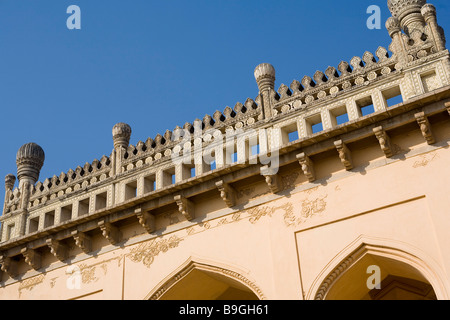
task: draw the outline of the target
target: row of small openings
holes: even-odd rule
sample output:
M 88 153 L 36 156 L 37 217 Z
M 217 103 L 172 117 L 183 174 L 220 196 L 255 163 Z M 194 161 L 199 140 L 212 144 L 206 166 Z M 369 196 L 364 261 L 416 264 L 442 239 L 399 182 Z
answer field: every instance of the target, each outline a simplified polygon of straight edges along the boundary
M 170 168 L 162 172 L 162 186 L 164 187 L 175 184 L 176 182 L 175 168 Z M 125 184 L 125 201 L 132 199 L 137 197 L 138 183 L 137 181 L 133 181 Z M 148 193 L 156 190 L 156 178 L 155 174 L 148 176 L 144 178 L 143 189 L 143 195 Z M 180 180 L 185 180 L 196 176 L 196 172 L 195 165 L 184 164 L 182 168 L 182 176 Z M 250 156 L 257 156 L 260 152 L 260 144 L 250 145 L 249 152 Z M 231 163 L 236 163 L 238 160 L 238 155 L 236 151 L 228 156 Z M 215 159 L 208 165 L 207 163 L 207 171 L 211 171 L 216 169 L 217 165 Z M 215 157 L 214 152 L 212 154 L 213 159 Z
M 60 213 L 59 222 L 62 223 L 70 220 L 74 218 L 74 206 L 71 204 L 61 208 Z M 89 198 L 87 198 L 78 202 L 78 210 L 76 213 L 77 217 L 83 216 L 89 214 L 90 206 L 90 202 Z M 52 210 L 44 214 L 43 229 L 53 226 L 55 223 L 56 210 Z M 99 210 L 103 209 L 107 207 L 107 193 L 105 192 L 96 195 L 95 210 Z M 37 232 L 39 229 L 40 216 L 38 216 L 29 220 L 29 233 Z
M 251 144 L 246 149 L 246 153 L 247 151 L 246 157 L 244 158 L 249 159 L 252 157 L 259 155 L 260 151 L 260 145 L 258 144 Z M 228 154 L 226 156 L 225 164 L 233 164 L 238 162 L 238 153 L 236 152 L 232 152 L 234 153 Z M 210 166 L 210 170 L 215 170 L 217 167 L 216 161 L 214 160 L 208 165 Z M 213 157 L 215 157 L 214 155 L 213 153 Z
M 401 91 L 399 86 L 395 86 L 382 92 L 382 95 L 387 107 L 391 107 L 403 102 Z M 346 105 L 341 106 L 330 110 L 330 114 L 331 122 L 333 127 L 349 122 L 349 117 Z M 368 96 L 356 101 L 358 116 L 361 117 L 371 114 L 375 112 L 372 96 Z M 315 134 L 324 130 L 322 120 L 321 114 L 317 114 L 310 117 L 305 120 L 306 126 L 307 135 Z M 283 143 L 295 141 L 299 139 L 298 131 L 295 123 L 283 128 Z

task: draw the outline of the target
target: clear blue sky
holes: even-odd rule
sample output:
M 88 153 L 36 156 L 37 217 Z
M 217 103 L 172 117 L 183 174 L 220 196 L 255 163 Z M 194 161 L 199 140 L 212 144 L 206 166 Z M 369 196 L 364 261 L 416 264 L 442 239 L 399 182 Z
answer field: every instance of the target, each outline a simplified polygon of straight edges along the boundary
M 354 56 L 362 56 L 365 51 L 375 52 L 378 46 L 388 46 L 391 41 L 383 24 L 390 15 L 385 0 L 306 1 L 302 0 L 131 0 L 0 0 L 0 123 L 2 131 L 0 166 L 0 199 L 3 200 L 4 190 L 3 177 L 9 173 L 16 173 L 15 156 L 20 146 L 28 142 L 36 142 L 45 150 L 46 160 L 41 173 L 40 181 L 111 153 L 113 146 L 111 130 L 116 122 L 127 122 L 133 129 L 132 144 L 183 125 L 203 116 L 255 97 L 258 92 L 253 73 L 255 66 L 266 61 L 273 64 L 277 72 L 276 89 L 283 83 L 289 85 L 294 79 L 301 80 L 304 75 L 312 76 L 316 70 L 324 71 L 329 66 L 337 67 L 341 60 L 349 61 Z M 366 27 L 367 9 L 373 3 L 382 8 L 382 30 L 370 30 Z M 449 0 L 433 0 L 438 10 L 438 19 L 450 39 Z M 81 8 L 81 30 L 67 30 L 67 7 L 74 4 Z

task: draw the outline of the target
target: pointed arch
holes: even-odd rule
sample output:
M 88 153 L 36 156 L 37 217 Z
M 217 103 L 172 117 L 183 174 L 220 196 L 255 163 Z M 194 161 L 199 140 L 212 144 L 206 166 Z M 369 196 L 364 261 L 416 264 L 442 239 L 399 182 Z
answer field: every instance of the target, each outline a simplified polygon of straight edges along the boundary
M 242 275 L 242 271 L 236 269 L 228 265 L 224 265 L 217 262 L 212 262 L 190 257 L 189 259 L 157 285 L 145 298 L 147 300 L 160 300 L 170 289 L 175 287 L 179 283 L 195 270 L 211 274 L 215 274 L 221 277 L 227 278 L 234 282 L 238 283 L 250 291 L 260 300 L 265 300 L 266 298 L 261 289 L 257 286 L 255 282 Z
M 371 255 L 391 259 L 405 264 L 415 269 L 428 281 L 435 291 L 436 297 L 440 300 L 449 300 L 449 294 L 447 291 L 448 285 L 448 281 L 444 273 L 439 265 L 434 260 L 421 250 L 403 242 L 387 239 L 369 237 L 361 235 L 346 247 L 325 266 L 316 278 L 311 286 L 306 297 L 309 300 L 324 300 L 337 281 L 351 268 L 367 255 Z

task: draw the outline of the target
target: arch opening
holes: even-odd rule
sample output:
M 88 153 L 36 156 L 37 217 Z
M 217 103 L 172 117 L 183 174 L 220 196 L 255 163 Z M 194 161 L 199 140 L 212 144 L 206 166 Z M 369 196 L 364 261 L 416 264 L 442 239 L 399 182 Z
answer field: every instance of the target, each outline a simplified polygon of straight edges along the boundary
M 445 276 L 439 266 L 425 253 L 420 250 L 405 243 L 387 239 L 369 237 L 361 235 L 337 255 L 321 272 L 313 283 L 308 294 L 308 299 L 323 300 L 427 300 L 448 299 L 445 283 Z
M 368 254 L 360 259 L 340 276 L 329 289 L 324 300 L 436 300 L 436 294 L 432 286 L 422 273 L 410 265 L 404 262 L 389 258 Z
M 179 271 L 171 275 L 155 290 L 147 296 L 147 299 L 154 300 L 258 300 L 265 299 L 260 290 L 254 283 L 243 276 L 239 273 L 209 264 L 200 263 L 189 260 Z

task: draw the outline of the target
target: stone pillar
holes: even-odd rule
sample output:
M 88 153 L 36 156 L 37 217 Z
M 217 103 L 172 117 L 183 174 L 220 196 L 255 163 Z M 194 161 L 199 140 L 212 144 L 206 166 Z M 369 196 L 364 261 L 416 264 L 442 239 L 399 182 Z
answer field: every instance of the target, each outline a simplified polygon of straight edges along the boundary
M 386 22 L 386 27 L 392 40 L 392 49 L 394 53 L 398 58 L 399 65 L 404 65 L 408 63 L 407 51 L 405 45 L 402 35 L 401 28 L 398 19 L 391 16 Z
M 16 157 L 17 173 L 18 178 L 19 182 L 19 189 L 23 195 L 23 186 L 27 183 L 30 185 L 34 185 L 39 178 L 40 171 L 44 163 L 45 158 L 45 154 L 42 148 L 38 145 L 34 143 L 29 143 L 22 146 L 19 150 Z
M 5 178 L 5 196 L 3 210 L 3 214 L 5 213 L 6 205 L 9 201 L 9 199 L 13 190 L 16 179 L 16 177 L 12 174 L 8 174 Z
M 19 206 L 21 210 L 18 227 L 19 229 L 18 235 L 21 236 L 25 234 L 26 223 L 27 219 L 28 211 L 27 212 L 29 201 L 33 187 L 39 178 L 40 172 L 45 160 L 45 154 L 42 148 L 38 145 L 34 143 L 29 143 L 22 146 L 17 153 L 16 160 L 17 170 L 17 174 L 19 182 L 20 198 L 20 202 Z
M 272 116 L 272 110 L 271 95 L 274 90 L 275 80 L 275 70 L 272 65 L 267 63 L 259 64 L 255 69 L 254 74 L 259 90 L 260 100 L 262 104 L 262 108 L 264 115 L 264 119 L 270 119 Z
M 440 28 L 437 22 L 436 12 L 436 8 L 431 4 L 426 4 L 422 7 L 421 11 L 426 23 L 428 26 L 431 33 L 430 35 L 433 39 L 434 43 L 435 43 L 436 51 L 441 51 L 445 50 L 445 40 L 442 35 L 440 31 Z
M 421 13 L 421 8 L 426 4 L 426 0 L 388 0 L 388 6 L 391 13 L 393 17 L 397 18 L 400 24 L 400 27 L 404 30 L 407 35 L 413 39 L 417 39 L 420 38 L 424 31 L 425 22 L 423 17 Z
M 113 126 L 112 132 L 114 144 L 114 157 L 115 165 L 112 165 L 115 171 L 115 175 L 121 173 L 122 160 L 125 153 L 128 147 L 132 131 L 130 126 L 125 123 L 119 123 Z

